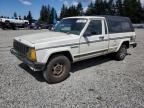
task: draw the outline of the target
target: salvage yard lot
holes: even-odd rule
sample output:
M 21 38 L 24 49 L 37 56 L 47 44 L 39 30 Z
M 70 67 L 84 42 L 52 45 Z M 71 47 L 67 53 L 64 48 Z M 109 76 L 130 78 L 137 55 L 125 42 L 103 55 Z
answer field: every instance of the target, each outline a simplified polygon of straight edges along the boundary
M 108 56 L 104 56 L 83 61 L 73 64 L 70 77 L 66 80 L 60 83 L 51 85 L 45 82 L 42 76 L 41 72 L 34 72 L 30 70 L 20 61 L 14 56 L 10 54 L 10 49 L 12 46 L 13 38 L 17 36 L 39 32 L 44 32 L 48 30 L 20 30 L 16 31 L 10 30 L 0 30 L 0 108 L 27 108 L 31 107 L 36 108 L 76 108 L 74 107 L 81 108 L 89 108 L 87 107 L 94 108 L 144 108 L 144 29 L 136 29 L 137 38 L 136 42 L 137 40 L 138 45 L 135 49 L 131 49 L 128 51 L 128 55 L 124 61 L 116 61 L 112 59 Z

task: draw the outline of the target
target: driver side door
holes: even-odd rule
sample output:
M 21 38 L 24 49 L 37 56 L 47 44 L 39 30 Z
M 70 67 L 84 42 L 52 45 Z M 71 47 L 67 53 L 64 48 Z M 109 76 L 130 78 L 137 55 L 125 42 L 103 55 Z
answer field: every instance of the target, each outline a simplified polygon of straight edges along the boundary
M 84 59 L 94 57 L 96 56 L 105 54 L 108 50 L 108 33 L 107 35 L 105 28 L 106 30 L 104 19 L 95 19 L 91 20 L 85 32 L 81 38 L 80 41 L 80 59 Z

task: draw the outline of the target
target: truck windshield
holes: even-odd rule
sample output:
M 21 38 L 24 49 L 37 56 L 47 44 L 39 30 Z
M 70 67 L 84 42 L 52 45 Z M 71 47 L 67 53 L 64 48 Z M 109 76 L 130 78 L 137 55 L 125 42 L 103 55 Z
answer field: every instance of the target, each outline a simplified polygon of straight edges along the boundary
M 73 34 L 80 35 L 81 32 L 87 22 L 87 19 L 79 18 L 72 18 L 74 19 L 71 18 L 69 19 L 64 19 L 57 24 L 55 28 L 56 33 L 57 32 L 61 32 Z

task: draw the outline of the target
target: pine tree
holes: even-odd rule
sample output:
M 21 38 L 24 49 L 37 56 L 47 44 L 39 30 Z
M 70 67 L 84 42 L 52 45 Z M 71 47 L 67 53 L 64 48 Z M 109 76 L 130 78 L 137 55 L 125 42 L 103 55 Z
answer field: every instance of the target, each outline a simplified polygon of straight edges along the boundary
M 100 15 L 103 14 L 104 10 L 103 5 L 103 0 L 96 0 L 94 6 L 95 10 L 94 14 L 96 15 Z
M 73 5 L 68 8 L 67 17 L 74 16 L 78 16 L 78 11 L 76 7 L 76 6 Z
M 140 23 L 141 22 L 142 14 L 143 10 L 142 12 L 142 8 L 140 0 L 124 0 L 124 4 L 123 2 L 124 8 L 124 16 L 127 16 L 131 18 L 132 22 L 136 23 Z
M 15 17 L 13 18 L 17 18 L 17 13 L 15 11 L 13 16 Z
M 107 6 L 108 14 L 111 15 L 115 15 L 116 11 L 115 7 L 114 0 L 109 0 Z
M 60 19 L 64 18 L 66 15 L 66 11 L 67 9 L 65 5 L 63 4 L 60 15 Z
M 81 2 L 79 2 L 77 6 L 77 8 L 78 14 L 77 12 L 78 16 L 82 16 L 83 14 L 83 7 Z
M 87 9 L 85 14 L 89 16 L 90 15 L 94 15 L 95 10 L 93 2 L 92 2 L 88 5 L 88 9 Z
M 43 22 L 47 22 L 48 15 L 48 11 L 46 6 L 43 5 L 40 12 L 40 21 Z
M 28 22 L 29 20 L 29 24 L 31 24 L 33 19 L 31 12 L 32 11 L 29 11 L 27 17 Z
M 46 22 L 49 24 L 51 24 L 51 10 L 52 10 L 49 4 L 46 9 L 47 9 L 46 18 Z
M 122 0 L 117 0 L 116 3 L 116 7 L 117 9 L 116 14 L 119 15 L 123 16 L 124 15 L 123 12 L 123 4 Z
M 55 9 L 53 8 L 52 8 L 50 13 L 50 17 L 51 21 L 50 20 L 51 24 L 55 24 L 57 19 L 57 14 Z
M 27 20 L 27 17 L 25 16 L 22 18 L 25 20 Z
M 51 21 L 50 16 L 51 9 L 49 5 L 47 6 L 43 5 L 40 12 L 40 17 L 39 21 L 42 22 L 51 24 L 49 23 L 51 23 L 50 19 Z
M 139 0 L 137 2 L 137 17 L 139 18 L 138 21 L 139 23 L 144 21 L 144 11 L 142 7 L 141 1 Z
M 144 23 L 144 7 L 142 7 L 142 10 L 141 17 L 142 15 L 141 22 Z
M 109 13 L 108 7 L 108 3 L 107 0 L 105 0 L 103 1 L 103 5 L 104 11 L 103 9 L 104 12 L 103 13 L 104 15 L 108 15 Z

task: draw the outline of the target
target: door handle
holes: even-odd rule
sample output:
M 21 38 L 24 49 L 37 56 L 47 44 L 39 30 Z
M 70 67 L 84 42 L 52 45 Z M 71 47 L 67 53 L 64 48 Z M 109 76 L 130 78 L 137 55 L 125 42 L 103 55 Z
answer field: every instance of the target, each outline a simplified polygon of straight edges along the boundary
M 102 40 L 104 39 L 104 36 L 100 36 L 99 39 Z

